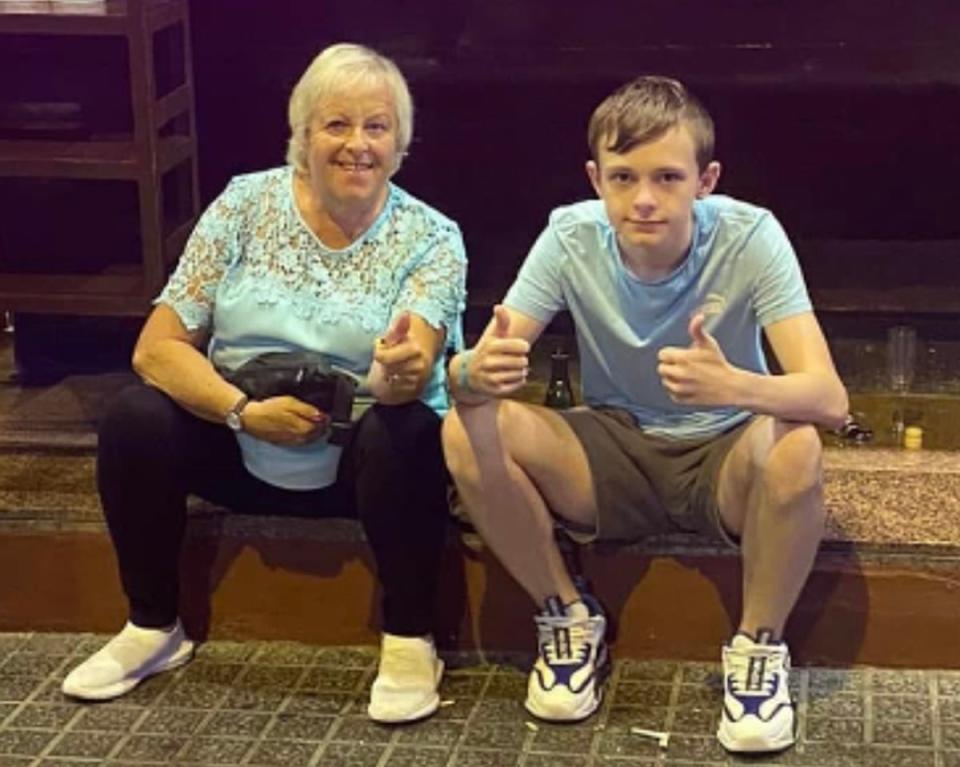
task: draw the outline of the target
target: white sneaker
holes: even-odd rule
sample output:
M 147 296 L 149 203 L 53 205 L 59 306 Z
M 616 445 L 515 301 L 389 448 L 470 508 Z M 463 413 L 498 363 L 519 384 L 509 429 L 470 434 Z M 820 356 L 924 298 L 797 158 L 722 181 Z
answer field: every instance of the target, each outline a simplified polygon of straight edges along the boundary
M 530 674 L 525 708 L 533 715 L 546 721 L 575 722 L 585 719 L 595 712 L 602 701 L 603 681 L 609 666 L 609 655 L 605 641 L 606 620 L 598 603 L 589 595 L 581 594 L 581 600 L 570 605 L 564 606 L 548 601 L 548 610 L 535 617 L 538 633 L 538 657 Z
M 127 693 L 149 676 L 183 665 L 193 657 L 194 643 L 186 637 L 182 626 L 178 620 L 171 631 L 138 627 L 128 622 L 122 631 L 97 652 L 73 670 L 64 680 L 61 688 L 63 693 L 72 697 L 89 700 L 108 700 Z
M 767 632 L 761 630 L 756 641 L 745 634 L 739 632 L 723 649 L 724 704 L 717 735 L 720 743 L 728 752 L 757 753 L 780 751 L 794 744 L 795 713 L 788 686 L 790 659 L 788 648 L 783 641 L 773 641 Z
M 402 723 L 422 719 L 434 713 L 439 707 L 440 701 L 438 687 L 445 665 L 437 656 L 432 639 L 428 637 L 404 637 L 385 633 L 382 638 L 378 675 L 372 686 L 368 714 L 372 720 L 383 723 Z

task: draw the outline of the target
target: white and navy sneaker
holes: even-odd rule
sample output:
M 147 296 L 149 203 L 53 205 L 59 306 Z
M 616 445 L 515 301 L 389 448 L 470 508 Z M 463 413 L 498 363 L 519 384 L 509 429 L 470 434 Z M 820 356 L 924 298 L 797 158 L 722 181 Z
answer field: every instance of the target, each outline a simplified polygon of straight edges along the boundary
M 575 722 L 585 719 L 596 711 L 602 701 L 602 683 L 609 669 L 609 655 L 605 641 L 606 619 L 598 603 L 589 595 L 581 593 L 581 599 L 564 607 L 557 597 L 548 598 L 545 611 L 535 618 L 538 634 L 538 657 L 530 674 L 525 708 L 533 715 L 544 720 L 562 722 Z
M 724 704 L 717 735 L 721 744 L 727 751 L 741 753 L 777 752 L 790 747 L 795 741 L 795 712 L 788 688 L 790 657 L 786 642 L 773 640 L 771 631 L 760 629 L 756 640 L 744 633 L 737 633 L 722 650 L 723 664 Z

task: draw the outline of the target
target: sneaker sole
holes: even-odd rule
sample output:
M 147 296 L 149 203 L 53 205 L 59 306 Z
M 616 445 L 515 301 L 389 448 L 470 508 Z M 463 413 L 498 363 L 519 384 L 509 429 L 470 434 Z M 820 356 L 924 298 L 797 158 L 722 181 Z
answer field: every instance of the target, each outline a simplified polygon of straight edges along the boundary
M 594 715 L 602 703 L 603 699 L 603 691 L 601 690 L 594 700 L 594 704 L 586 711 L 577 711 L 571 716 L 565 716 L 561 717 L 551 716 L 536 710 L 530 705 L 529 701 L 525 701 L 524 706 L 525 710 L 531 715 L 540 721 L 548 723 L 571 724 L 582 722 Z
M 735 740 L 726 734 L 723 728 L 718 728 L 717 738 L 723 748 L 730 753 L 756 754 L 781 752 L 796 744 L 792 724 L 788 731 L 773 739 L 750 738 Z
M 604 685 L 611 671 L 611 664 L 609 652 L 606 648 L 604 654 L 604 659 L 598 667 L 595 683 L 598 692 L 589 710 L 580 710 L 568 717 L 558 717 L 550 716 L 536 710 L 535 707 L 531 707 L 529 699 L 525 700 L 524 706 L 525 710 L 538 720 L 549 723 L 574 724 L 590 718 L 601 706 L 604 696 Z
M 64 686 L 61 691 L 67 696 L 81 700 L 98 701 L 110 700 L 121 696 L 131 691 L 143 681 L 154 675 L 183 666 L 192 659 L 195 648 L 194 642 L 190 640 L 184 640 L 176 652 L 169 659 L 137 676 L 125 678 L 116 684 L 100 688 L 86 690 L 82 689 L 67 690 Z
M 438 692 L 429 702 L 422 707 L 402 717 L 397 718 L 381 717 L 375 716 L 370 710 L 369 705 L 367 711 L 369 720 L 381 724 L 408 724 L 423 720 L 433 715 L 440 708 L 440 697 Z M 442 677 L 445 667 L 443 661 L 438 658 L 436 668 L 435 685 L 438 686 Z

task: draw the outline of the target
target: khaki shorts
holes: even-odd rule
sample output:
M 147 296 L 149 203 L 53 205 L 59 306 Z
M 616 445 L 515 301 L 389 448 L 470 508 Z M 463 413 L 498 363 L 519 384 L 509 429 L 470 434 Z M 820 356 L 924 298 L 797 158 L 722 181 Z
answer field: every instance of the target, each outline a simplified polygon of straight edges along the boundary
M 587 454 L 595 488 L 598 517 L 596 528 L 591 530 L 561 519 L 556 520 L 573 537 L 581 543 L 594 540 L 632 542 L 657 533 L 694 532 L 737 546 L 736 539 L 724 527 L 720 519 L 717 495 L 718 476 L 727 454 L 750 423 L 750 419 L 719 435 L 701 439 L 675 440 L 644 434 L 630 413 L 622 409 L 579 407 L 559 413 L 572 428 Z

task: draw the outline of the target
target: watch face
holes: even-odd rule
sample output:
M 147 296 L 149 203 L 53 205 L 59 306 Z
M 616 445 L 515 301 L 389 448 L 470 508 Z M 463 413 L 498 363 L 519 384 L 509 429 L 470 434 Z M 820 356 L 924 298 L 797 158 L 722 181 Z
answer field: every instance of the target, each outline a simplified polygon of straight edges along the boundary
M 232 430 L 236 432 L 242 431 L 242 421 L 239 414 L 231 410 L 226 416 L 225 420 L 228 427 Z

